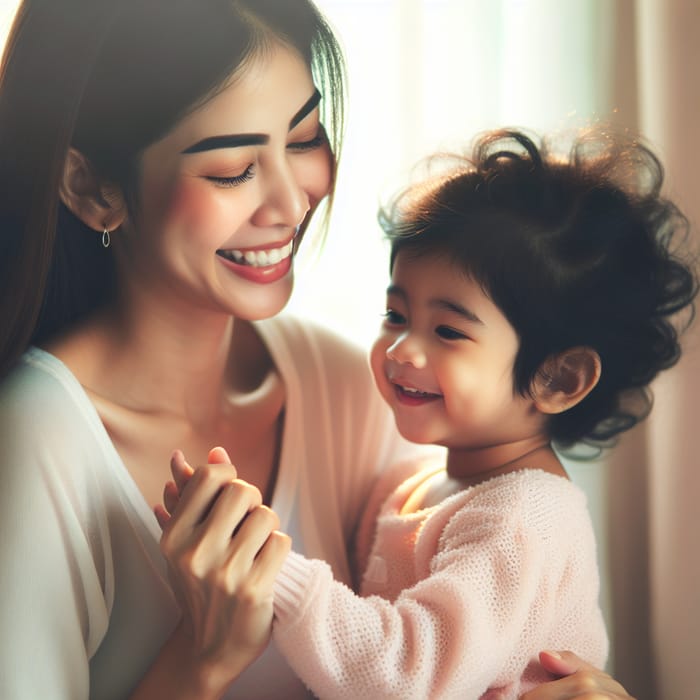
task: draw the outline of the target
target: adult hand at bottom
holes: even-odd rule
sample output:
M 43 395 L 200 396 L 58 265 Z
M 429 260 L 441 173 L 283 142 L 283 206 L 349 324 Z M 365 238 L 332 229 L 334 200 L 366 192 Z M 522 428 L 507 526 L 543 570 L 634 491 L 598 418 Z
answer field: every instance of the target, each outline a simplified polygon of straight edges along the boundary
M 229 462 L 205 465 L 193 471 L 167 518 L 164 509 L 158 519 L 163 529 L 161 548 L 169 566 L 171 578 L 183 615 L 181 631 L 201 674 L 207 676 L 210 685 L 223 689 L 264 650 L 270 638 L 273 609 L 273 583 L 291 546 L 291 538 L 277 531 L 279 520 L 274 512 L 262 504 L 261 496 L 257 488 L 236 478 L 236 471 Z M 173 455 L 173 473 L 185 468 L 184 456 L 178 452 Z
M 522 695 L 520 700 L 635 700 L 621 685 L 605 672 L 588 664 L 571 652 L 564 651 L 559 653 L 544 651 L 539 654 L 540 663 L 546 670 L 562 678 L 542 684 L 529 692 Z

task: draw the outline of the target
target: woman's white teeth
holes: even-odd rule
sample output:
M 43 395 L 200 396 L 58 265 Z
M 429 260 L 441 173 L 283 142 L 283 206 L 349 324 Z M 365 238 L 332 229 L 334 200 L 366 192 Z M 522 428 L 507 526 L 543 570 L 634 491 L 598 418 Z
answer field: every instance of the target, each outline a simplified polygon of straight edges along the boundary
M 288 244 L 280 248 L 256 251 L 252 250 L 243 251 L 237 250 L 221 250 L 217 252 L 224 257 L 237 263 L 258 267 L 262 267 L 272 265 L 280 262 L 291 255 L 293 248 L 293 241 L 290 241 Z

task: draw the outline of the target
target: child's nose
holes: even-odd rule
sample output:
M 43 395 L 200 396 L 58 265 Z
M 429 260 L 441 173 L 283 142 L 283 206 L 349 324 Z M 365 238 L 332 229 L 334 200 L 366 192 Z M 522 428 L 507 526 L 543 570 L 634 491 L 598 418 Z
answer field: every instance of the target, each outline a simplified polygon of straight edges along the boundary
M 427 360 L 425 352 L 418 338 L 413 334 L 407 332 L 398 337 L 394 343 L 388 348 L 386 354 L 388 359 L 401 364 L 409 364 L 418 369 L 424 368 L 427 364 Z

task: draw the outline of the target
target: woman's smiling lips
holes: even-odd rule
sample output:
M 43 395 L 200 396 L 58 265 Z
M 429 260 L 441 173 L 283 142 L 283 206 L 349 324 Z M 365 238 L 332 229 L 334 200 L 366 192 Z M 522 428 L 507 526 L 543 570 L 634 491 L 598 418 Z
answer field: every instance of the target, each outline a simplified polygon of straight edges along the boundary
M 229 269 L 236 274 L 251 281 L 265 284 L 274 282 L 284 277 L 291 269 L 294 244 L 293 238 L 283 245 L 274 244 L 254 249 L 217 249 L 217 254 L 222 262 Z

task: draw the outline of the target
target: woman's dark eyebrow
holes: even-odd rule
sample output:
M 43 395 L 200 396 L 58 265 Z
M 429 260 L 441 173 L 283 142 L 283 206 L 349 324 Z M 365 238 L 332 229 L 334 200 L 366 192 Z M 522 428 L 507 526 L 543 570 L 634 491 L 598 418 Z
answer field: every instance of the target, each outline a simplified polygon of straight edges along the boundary
M 185 154 L 189 154 L 224 148 L 233 148 L 254 145 L 266 145 L 269 141 L 269 136 L 262 134 L 251 133 L 253 134 L 240 134 L 220 135 L 206 138 L 199 141 L 185 149 L 180 153 Z M 292 118 L 289 124 L 289 130 L 293 129 L 300 122 L 318 105 L 321 99 L 321 95 L 317 88 L 314 93 Z
M 183 154 L 189 154 L 224 148 L 232 148 L 253 145 L 266 145 L 269 141 L 269 136 L 262 134 L 232 134 L 230 135 L 222 135 L 210 137 L 201 140 L 192 145 L 181 152 Z
M 293 129 L 298 124 L 318 105 L 321 99 L 321 92 L 316 88 L 313 94 L 292 118 L 289 123 L 289 130 Z

